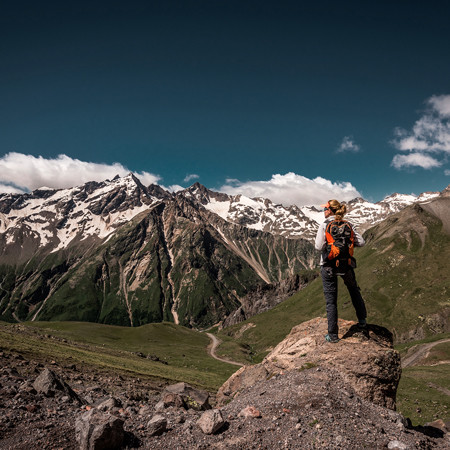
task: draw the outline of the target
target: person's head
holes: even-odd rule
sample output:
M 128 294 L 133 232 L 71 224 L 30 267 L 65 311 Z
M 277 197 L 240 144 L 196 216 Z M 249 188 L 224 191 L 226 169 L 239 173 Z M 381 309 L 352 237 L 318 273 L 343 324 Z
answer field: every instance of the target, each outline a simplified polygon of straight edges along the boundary
M 329 200 L 325 206 L 324 207 L 325 217 L 330 217 L 328 216 L 335 215 L 336 219 L 340 220 L 343 218 L 347 211 L 346 205 L 341 203 L 334 199 L 333 200 Z

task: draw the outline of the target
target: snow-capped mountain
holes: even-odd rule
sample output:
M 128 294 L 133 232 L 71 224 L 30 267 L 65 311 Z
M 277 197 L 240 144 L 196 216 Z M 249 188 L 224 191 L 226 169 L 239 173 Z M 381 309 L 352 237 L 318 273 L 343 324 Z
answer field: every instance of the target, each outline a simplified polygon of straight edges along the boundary
M 179 194 L 195 199 L 202 204 L 205 208 L 230 222 L 239 224 L 249 228 L 268 232 L 290 238 L 301 238 L 313 240 L 320 224 L 324 219 L 323 211 L 314 206 L 304 206 L 300 208 L 296 206 L 286 206 L 274 203 L 268 199 L 260 198 L 249 198 L 243 195 L 232 196 L 212 191 L 197 183 L 196 183 Z M 427 192 L 418 196 L 399 194 L 393 194 L 386 197 L 380 202 L 372 203 L 361 198 L 357 198 L 347 203 L 348 212 L 346 218 L 358 227 L 361 232 L 373 225 L 383 220 L 390 215 L 399 211 L 407 206 L 417 202 L 427 202 L 441 194 L 438 192 Z
M 167 320 L 190 326 L 208 326 L 218 322 L 238 308 L 243 298 L 268 285 L 275 286 L 318 263 L 312 242 L 324 213 L 314 207 L 283 206 L 262 198 L 249 198 L 242 195 L 232 196 L 212 191 L 197 183 L 187 189 L 172 194 L 155 185 L 143 186 L 139 180 L 131 175 L 102 182 L 92 182 L 70 189 L 40 188 L 28 194 L 0 194 L 0 320 L 78 320 L 135 326 L 146 323 Z M 417 197 L 394 194 L 375 204 L 359 198 L 348 203 L 350 219 L 362 229 L 415 202 L 427 203 L 440 193 L 426 193 Z M 446 217 L 447 210 L 441 208 L 437 217 Z
M 53 252 L 65 248 L 72 242 L 90 240 L 102 240 L 112 235 L 117 228 L 126 223 L 139 214 L 147 211 L 159 202 L 175 197 L 189 199 L 227 221 L 254 230 L 262 231 L 293 239 L 303 238 L 312 241 L 324 216 L 322 211 L 313 206 L 284 206 L 263 198 L 249 198 L 243 195 L 232 196 L 210 190 L 198 183 L 174 195 L 155 185 L 145 187 L 134 175 L 130 174 L 125 177 L 119 177 L 99 183 L 93 182 L 69 189 L 60 189 L 40 188 L 28 194 L 0 194 L 0 237 L 7 244 L 21 242 L 26 238 L 34 242 L 32 249 L 48 246 Z M 441 194 L 438 192 L 428 192 L 418 195 L 393 194 L 374 204 L 361 198 L 357 198 L 347 203 L 348 211 L 346 218 L 356 225 L 361 232 L 411 204 L 417 202 L 427 202 Z M 21 249 L 25 254 L 29 255 L 28 249 Z
M 9 321 L 34 320 L 76 320 L 135 326 L 165 320 L 189 326 L 211 326 L 239 307 L 241 298 L 263 285 L 277 283 L 314 265 L 315 253 L 311 243 L 302 239 L 287 239 L 272 233 L 250 229 L 242 225 L 229 222 L 205 208 L 193 197 L 182 193 L 172 194 L 156 186 L 145 187 L 133 175 L 99 183 L 90 183 L 71 189 L 54 190 L 43 188 L 24 195 L 12 194 L 0 195 L 0 319 Z
M 408 206 L 414 203 L 422 203 L 427 202 L 441 195 L 440 192 L 427 192 L 417 196 L 413 195 L 408 195 L 395 193 L 388 196 L 379 202 L 373 203 L 367 201 L 361 198 L 357 198 L 349 202 L 347 206 L 349 211 L 346 216 L 347 219 L 356 225 L 361 232 L 382 221 L 390 215 L 398 212 Z
M 299 208 L 296 205 L 287 207 L 279 204 L 274 204 L 271 200 L 262 198 L 250 198 L 243 195 L 238 195 L 232 196 L 225 194 L 212 191 L 197 183 L 196 183 L 189 188 L 179 193 L 179 194 L 196 200 L 200 203 L 208 210 L 218 215 L 229 222 L 239 224 L 251 229 L 269 232 L 273 234 L 291 238 L 298 238 L 311 239 L 317 229 L 317 222 L 313 219 L 312 209 L 309 217 Z
M 100 239 L 108 238 L 121 224 L 126 223 L 138 214 L 148 209 L 162 199 L 171 196 L 158 186 L 145 187 L 130 173 L 128 176 L 121 178 L 117 176 L 112 181 L 108 180 L 100 183 L 94 182 L 68 189 L 39 188 L 28 194 L 6 194 L 0 195 L 0 234 L 7 244 L 23 240 L 26 237 L 34 241 L 38 247 L 50 246 L 53 252 L 65 248 L 75 240 L 84 240 L 89 238 Z

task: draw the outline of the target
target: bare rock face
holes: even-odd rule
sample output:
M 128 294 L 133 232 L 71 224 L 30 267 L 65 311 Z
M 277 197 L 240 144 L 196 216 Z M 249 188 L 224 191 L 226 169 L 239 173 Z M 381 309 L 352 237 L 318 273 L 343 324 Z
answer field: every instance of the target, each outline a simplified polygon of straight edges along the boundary
M 262 285 L 258 286 L 256 290 L 240 298 L 241 306 L 227 317 L 220 326 L 221 329 L 241 322 L 255 315 L 273 308 L 278 304 L 298 291 L 302 289 L 318 275 L 314 272 L 307 275 L 294 274 L 289 276 L 277 283 Z
M 250 386 L 256 381 L 287 371 L 307 369 L 316 366 L 324 367 L 337 371 L 340 375 L 356 392 L 359 396 L 376 404 L 395 410 L 396 402 L 396 392 L 401 373 L 401 365 L 399 353 L 393 349 L 392 335 L 387 329 L 374 325 L 369 325 L 366 333 L 362 334 L 354 322 L 339 320 L 341 339 L 338 343 L 332 344 L 325 341 L 324 336 L 327 332 L 327 319 L 316 318 L 293 328 L 288 336 L 274 348 L 272 352 L 259 365 L 243 367 L 229 378 L 219 390 L 218 395 L 218 402 L 223 405 L 244 388 Z
M 123 427 L 123 421 L 119 418 L 102 412 L 96 409 L 92 409 L 76 420 L 75 427 L 76 438 L 80 446 L 80 450 L 106 450 L 119 449 L 123 447 L 125 437 L 125 433 Z

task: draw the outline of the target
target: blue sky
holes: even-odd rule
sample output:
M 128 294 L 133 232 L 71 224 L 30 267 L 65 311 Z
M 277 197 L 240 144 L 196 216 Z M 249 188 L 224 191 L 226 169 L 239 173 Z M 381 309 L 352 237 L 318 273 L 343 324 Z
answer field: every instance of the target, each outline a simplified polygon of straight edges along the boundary
M 374 202 L 393 192 L 414 193 L 445 188 L 450 182 L 450 114 L 449 3 L 444 1 L 308 2 L 210 0 L 190 1 L 26 2 L 19 0 L 0 5 L 0 190 L 28 190 L 44 185 L 57 187 L 84 182 L 86 178 L 108 178 L 112 172 L 137 172 L 145 182 L 157 182 L 166 187 L 187 186 L 197 181 L 212 189 L 271 197 L 276 201 L 303 204 L 317 201 L 313 193 L 344 199 L 358 193 Z

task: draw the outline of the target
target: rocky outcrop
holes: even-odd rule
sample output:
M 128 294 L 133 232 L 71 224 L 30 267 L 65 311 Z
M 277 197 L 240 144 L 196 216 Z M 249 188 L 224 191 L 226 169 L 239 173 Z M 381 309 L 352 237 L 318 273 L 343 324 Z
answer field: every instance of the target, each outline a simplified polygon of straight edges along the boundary
M 43 364 L 18 354 L 0 352 L 0 422 L 0 448 L 10 449 L 61 448 L 72 450 L 83 448 L 172 449 L 189 450 L 210 448 L 243 450 L 259 448 L 318 449 L 404 448 L 411 449 L 449 449 L 450 439 L 447 425 L 441 421 L 431 423 L 424 427 L 411 427 L 411 423 L 400 414 L 361 398 L 335 369 L 307 364 L 297 370 L 284 370 L 277 373 L 253 378 L 253 382 L 239 390 L 239 394 L 224 406 L 207 412 L 173 406 L 159 407 L 162 383 L 124 374 L 108 373 L 93 366 L 64 366 L 54 363 L 52 369 L 60 379 L 65 379 L 89 405 L 81 406 L 57 394 L 51 397 L 38 392 L 31 386 Z
M 267 355 L 261 364 L 243 367 L 230 377 L 218 391 L 218 404 L 223 404 L 238 395 L 241 390 L 252 385 L 257 381 L 288 371 L 302 370 L 313 367 L 322 367 L 330 369 L 338 373 L 341 378 L 351 386 L 359 396 L 376 404 L 395 410 L 396 392 L 401 373 L 400 355 L 393 348 L 392 334 L 386 329 L 375 325 L 369 325 L 366 334 L 362 334 L 354 322 L 339 320 L 339 326 L 343 337 L 336 345 L 325 342 L 324 336 L 327 332 L 327 319 L 316 318 L 293 328 L 290 334 Z

